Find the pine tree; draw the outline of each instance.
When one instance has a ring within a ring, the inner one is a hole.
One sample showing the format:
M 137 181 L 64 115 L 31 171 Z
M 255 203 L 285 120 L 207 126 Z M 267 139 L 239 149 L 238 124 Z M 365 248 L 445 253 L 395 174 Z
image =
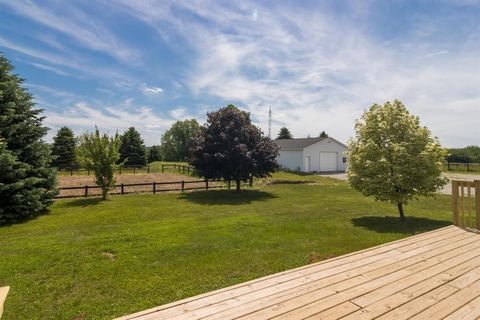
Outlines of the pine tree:
M 58 130 L 57 134 L 54 138 L 54 141 L 52 149 L 52 154 L 54 158 L 52 165 L 60 169 L 70 169 L 78 167 L 76 159 L 76 143 L 73 131 L 69 127 L 64 126 Z
M 277 139 L 292 139 L 293 137 L 290 131 L 287 127 L 282 127 L 279 132 Z
M 321 138 L 327 138 L 328 136 L 328 134 L 324 131 L 322 131 L 319 136 Z
M 120 146 L 120 156 L 119 163 L 123 163 L 125 165 L 146 165 L 146 149 L 142 138 L 140 134 L 134 127 L 130 127 L 120 138 L 121 143 Z
M 35 104 L 30 93 L 22 87 L 23 80 L 12 72 L 14 68 L 4 56 L 0 54 L 0 138 L 1 142 L 0 153 L 0 223 L 25 218 L 46 209 L 52 202 L 56 192 L 56 171 L 50 167 L 51 159 L 50 148 L 42 140 L 48 129 L 42 125 L 43 117 L 40 116 L 42 110 L 34 108 Z

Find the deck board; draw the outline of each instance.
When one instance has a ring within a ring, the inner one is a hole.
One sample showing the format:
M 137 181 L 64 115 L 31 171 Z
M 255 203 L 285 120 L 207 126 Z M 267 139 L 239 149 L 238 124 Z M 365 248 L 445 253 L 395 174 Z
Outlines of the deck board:
M 116 320 L 143 320 L 166 319 L 172 320 L 199 319 L 341 319 L 347 320 L 362 319 L 444 319 L 464 319 L 480 317 L 480 234 L 450 226 L 313 264 L 275 274 L 121 317 Z

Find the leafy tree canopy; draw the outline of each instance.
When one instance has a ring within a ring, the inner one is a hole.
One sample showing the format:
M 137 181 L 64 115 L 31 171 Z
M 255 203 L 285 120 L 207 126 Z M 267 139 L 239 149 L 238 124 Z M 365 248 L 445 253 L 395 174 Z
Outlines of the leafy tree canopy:
M 115 185 L 114 170 L 118 167 L 117 163 L 120 157 L 119 149 L 121 142 L 117 133 L 114 137 L 110 137 L 106 134 L 101 135 L 97 127 L 94 133 L 85 133 L 80 138 L 78 149 L 77 151 L 78 159 L 83 168 L 93 171 L 95 175 L 97 185 L 101 186 L 102 190 L 102 198 L 106 200 L 109 190 Z
M 149 148 L 148 149 L 148 163 L 149 163 L 162 160 L 161 147 L 158 145 L 154 145 Z
M 51 159 L 50 149 L 42 140 L 48 130 L 42 124 L 43 117 L 41 115 L 42 110 L 36 109 L 30 93 L 22 87 L 23 80 L 13 73 L 13 67 L 5 57 L 0 54 L 0 223 L 24 218 L 43 210 L 52 203 L 53 198 L 57 192 L 56 187 L 56 171 L 50 167 Z
M 402 102 L 396 100 L 382 105 L 374 104 L 355 125 L 355 137 L 349 142 L 348 163 L 348 178 L 352 187 L 360 191 L 367 196 L 373 196 L 376 200 L 390 202 L 397 205 L 400 217 L 404 219 L 403 205 L 412 199 L 416 199 L 421 196 L 431 196 L 447 182 L 441 175 L 446 152 L 441 146 L 437 138 L 433 138 L 428 128 L 420 125 L 419 118 L 410 114 Z
M 201 127 L 191 147 L 191 156 L 189 162 L 200 175 L 208 179 L 223 179 L 236 181 L 238 193 L 240 189 L 240 182 L 248 180 L 251 176 L 260 177 L 269 176 L 278 166 L 276 159 L 278 152 L 278 146 L 269 138 L 264 136 L 260 129 L 251 123 L 250 114 L 240 110 L 232 104 L 228 106 L 207 114 L 207 123 Z
M 129 127 L 120 138 L 121 143 L 120 146 L 120 155 L 119 162 L 129 166 L 138 165 L 145 166 L 147 161 L 146 154 L 146 150 L 143 139 L 142 140 L 140 133 L 133 127 Z
M 70 169 L 78 167 L 76 156 L 76 142 L 73 131 L 69 127 L 64 126 L 58 130 L 57 135 L 52 139 L 54 140 L 52 150 L 52 154 L 54 158 L 52 165 L 58 168 L 63 169 Z
M 468 147 L 460 148 L 452 148 L 447 151 L 449 151 L 449 155 L 447 157 L 447 161 L 455 163 L 455 162 L 462 163 L 480 163 L 480 147 L 478 146 L 466 146 Z
M 290 131 L 287 127 L 282 127 L 279 132 L 277 138 L 278 139 L 292 139 L 293 137 Z
M 198 123 L 195 119 L 187 119 L 183 121 L 178 121 L 174 123 L 170 129 L 168 129 L 162 137 L 161 142 L 162 158 L 166 161 L 186 161 L 187 159 L 190 146 L 194 137 L 197 133 L 200 127 Z

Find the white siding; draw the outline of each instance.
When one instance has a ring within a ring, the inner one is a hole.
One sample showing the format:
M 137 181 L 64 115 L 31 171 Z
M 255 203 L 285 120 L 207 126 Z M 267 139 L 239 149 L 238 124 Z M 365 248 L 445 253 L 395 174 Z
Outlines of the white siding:
M 325 139 L 304 149 L 304 155 L 310 157 L 310 171 L 320 171 L 320 152 L 337 152 L 337 171 L 346 171 L 346 163 L 343 162 L 343 159 L 346 155 L 347 148 L 335 141 L 330 139 Z
M 279 155 L 277 159 L 278 164 L 283 168 L 294 171 L 303 171 L 303 151 L 285 151 L 280 150 Z

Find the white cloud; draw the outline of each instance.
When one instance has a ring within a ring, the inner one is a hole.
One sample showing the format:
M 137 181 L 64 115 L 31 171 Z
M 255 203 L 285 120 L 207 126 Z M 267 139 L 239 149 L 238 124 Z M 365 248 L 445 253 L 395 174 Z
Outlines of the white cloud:
M 161 87 L 151 86 L 147 86 L 144 82 L 140 87 L 141 90 L 143 94 L 148 95 L 159 95 L 163 93 L 163 89 Z
M 340 19 L 327 10 L 314 10 L 276 5 L 261 6 L 247 1 L 239 3 L 222 3 L 206 1 L 171 3 L 152 1 L 123 3 L 131 14 L 148 24 L 167 40 L 166 30 L 177 37 L 183 37 L 195 51 L 196 60 L 183 82 L 198 96 L 213 96 L 228 102 L 234 102 L 251 112 L 259 125 L 267 132 L 268 106 L 272 104 L 275 134 L 281 125 L 287 125 L 297 137 L 317 134 L 323 130 L 343 141 L 347 140 L 353 133 L 354 122 L 369 105 L 399 98 L 447 145 L 478 144 L 479 129 L 470 119 L 480 119 L 480 92 L 478 55 L 480 54 L 480 29 L 472 29 L 463 40 L 457 36 L 446 38 L 443 29 L 450 25 L 449 17 L 430 19 L 420 15 L 414 23 L 416 31 L 404 39 L 383 40 L 369 33 L 361 21 L 362 17 L 368 19 L 369 6 L 352 6 L 358 19 Z M 176 7 L 202 18 L 186 20 L 174 13 Z M 254 22 L 246 17 L 252 16 L 253 9 L 262 12 L 262 17 Z M 435 36 L 443 41 L 434 42 Z
M 0 4 L 7 6 L 19 14 L 68 36 L 90 49 L 105 53 L 121 61 L 131 61 L 138 58 L 138 53 L 134 50 L 120 42 L 108 29 L 101 25 L 99 21 L 95 20 L 95 16 L 88 15 L 72 6 L 63 6 L 58 3 L 54 6 L 49 6 L 45 5 L 40 6 L 30 1 L 18 0 L 14 1 L 4 0 L 0 0 Z M 47 8 L 57 8 L 56 11 Z

